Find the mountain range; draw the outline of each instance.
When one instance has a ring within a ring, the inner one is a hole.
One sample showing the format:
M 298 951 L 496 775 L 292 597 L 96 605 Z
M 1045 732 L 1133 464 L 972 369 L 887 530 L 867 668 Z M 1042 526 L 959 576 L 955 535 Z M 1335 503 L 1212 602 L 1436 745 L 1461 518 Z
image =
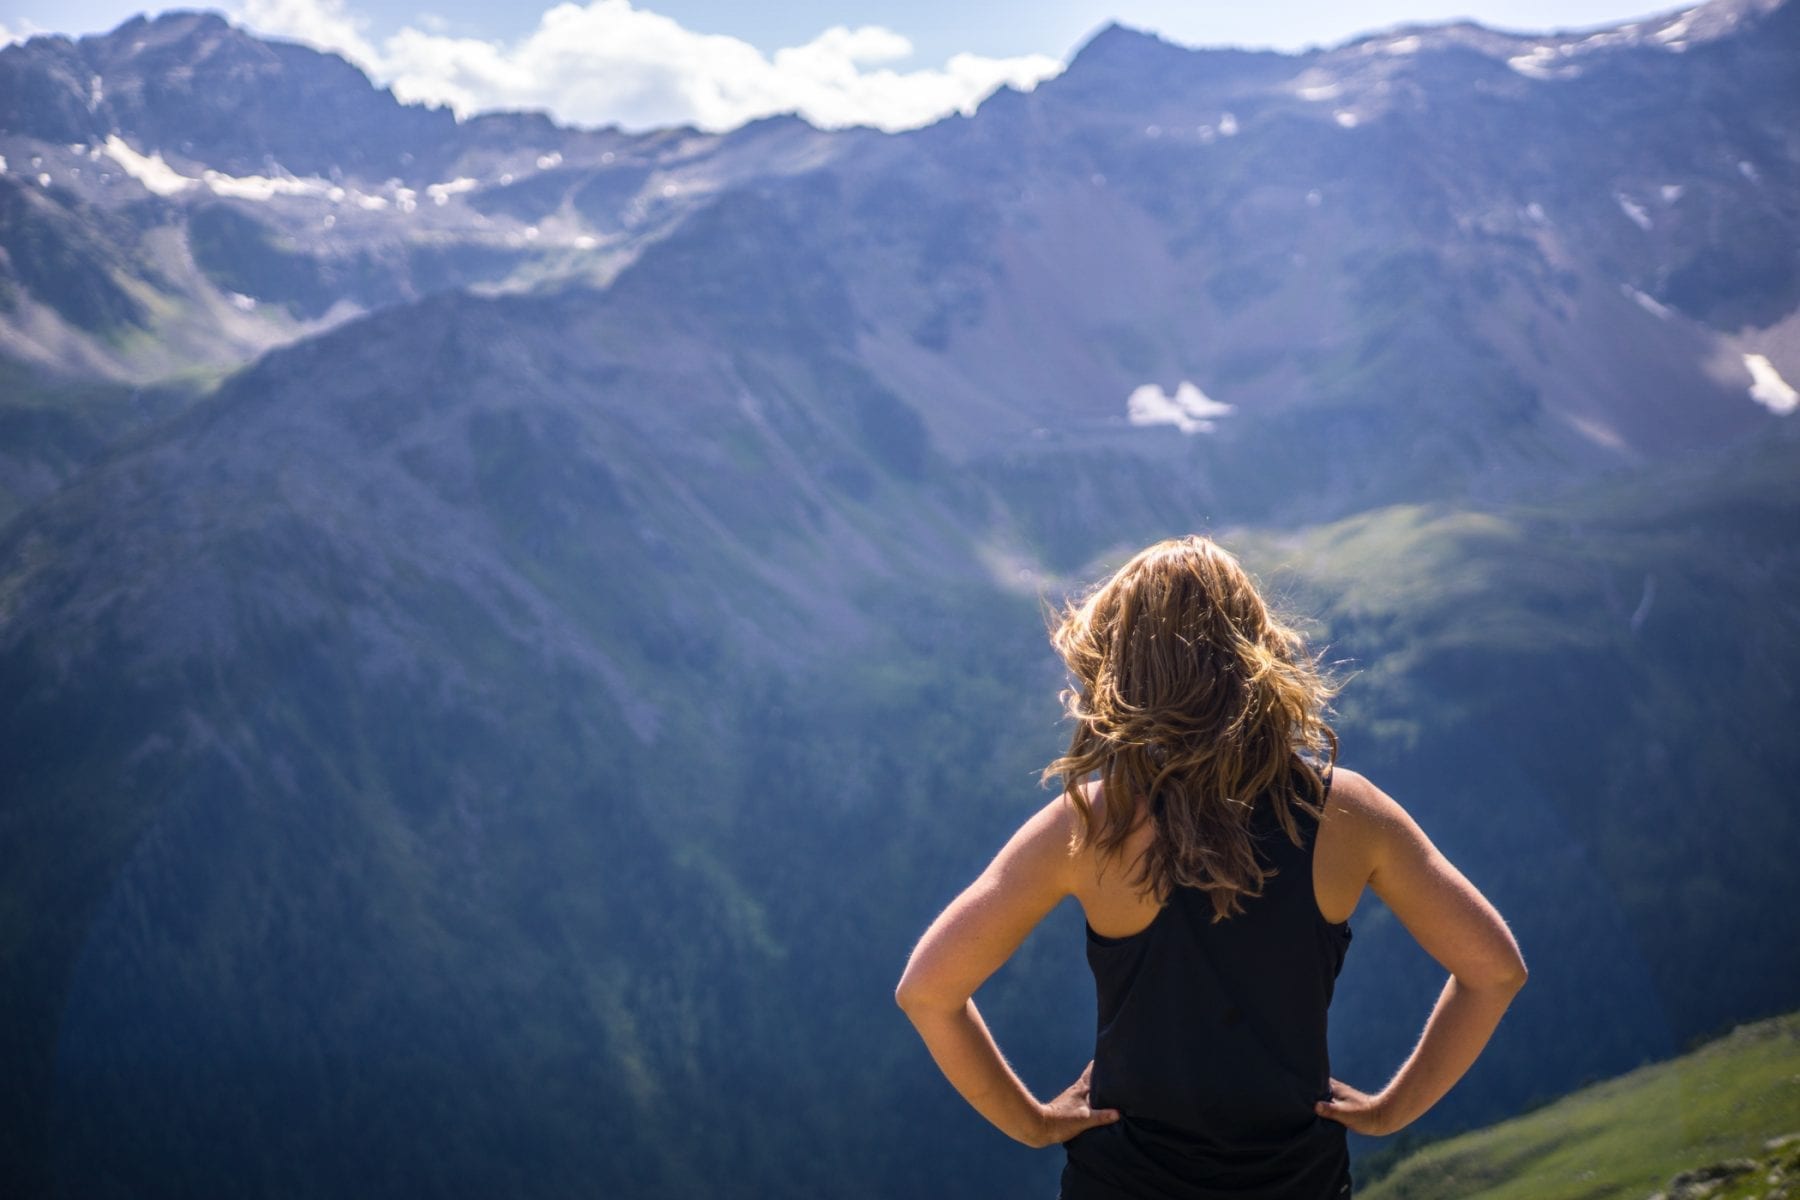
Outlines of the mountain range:
M 1463 25 L 1399 29 L 1305 55 L 1186 49 L 1116 25 L 1094 36 L 1058 78 L 907 135 L 769 119 L 726 134 L 563 129 L 539 113 L 472 117 L 401 104 L 344 61 L 189 12 L 0 49 L 0 1057 L 0 1170 L 24 1194 L 636 1194 L 1024 1196 L 1054 1187 L 1051 1160 L 1001 1144 L 944 1086 L 888 998 L 911 939 L 1030 809 L 1061 734 L 1040 608 L 1148 539 L 1202 528 L 1240 550 L 1341 670 L 1344 759 L 1394 792 L 1513 922 L 1534 977 L 1486 1059 L 1434 1116 L 1440 1130 L 1499 1117 L 1800 999 L 1794 682 L 1800 675 L 1800 446 L 1791 423 L 1800 353 L 1800 7 L 1720 0 L 1619 29 L 1527 37 Z M 1035 1087 L 1060 1088 L 1091 1052 L 1091 996 L 1077 957 L 1079 914 L 1060 911 L 981 998 L 1006 1047 Z M 1442 977 L 1371 900 L 1332 1015 L 1335 1073 L 1372 1086 L 1407 1052 Z

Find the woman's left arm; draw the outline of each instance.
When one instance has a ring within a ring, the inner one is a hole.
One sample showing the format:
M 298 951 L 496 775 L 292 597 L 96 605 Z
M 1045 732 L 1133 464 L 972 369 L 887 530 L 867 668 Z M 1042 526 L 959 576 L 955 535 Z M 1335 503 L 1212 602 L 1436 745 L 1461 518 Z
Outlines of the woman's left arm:
M 946 1078 L 972 1106 L 999 1129 L 1020 1142 L 1039 1147 L 1063 1142 L 1088 1128 L 1118 1119 L 1116 1110 L 1092 1110 L 1088 1104 L 1087 1073 L 1048 1104 L 1039 1103 L 1006 1062 L 972 1000 L 974 993 L 1060 900 L 1073 892 L 1072 814 L 1061 796 L 1029 819 L 978 878 L 937 917 L 914 950 L 896 991 L 896 1000 L 914 1024 Z

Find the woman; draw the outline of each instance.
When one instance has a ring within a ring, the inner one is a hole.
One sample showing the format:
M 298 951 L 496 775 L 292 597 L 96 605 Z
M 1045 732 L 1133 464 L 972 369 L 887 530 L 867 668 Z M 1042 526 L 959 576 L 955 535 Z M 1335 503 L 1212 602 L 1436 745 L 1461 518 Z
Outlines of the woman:
M 1206 538 L 1188 537 L 1148 547 L 1064 616 L 1051 638 L 1074 678 L 1064 703 L 1075 725 L 1069 751 L 1044 772 L 1063 781 L 1062 794 L 1026 821 L 977 880 L 932 923 L 910 958 L 896 996 L 958 1093 L 1000 1130 L 1031 1146 L 1066 1145 L 1062 1200 L 1278 1198 L 1320 1200 L 1350 1195 L 1345 1129 L 1384 1135 L 1408 1125 L 1441 1098 L 1474 1061 L 1527 976 L 1517 946 L 1500 916 L 1393 800 L 1366 779 L 1335 765 L 1337 739 L 1324 718 L 1331 691 L 1298 635 L 1272 616 L 1236 559 Z M 1099 1022 L 1094 1059 L 1072 1086 L 1040 1103 L 1009 1068 L 970 997 L 1063 897 L 1075 896 L 1087 916 L 1087 956 L 1097 984 Z M 1367 1094 L 1329 1077 L 1325 1015 L 1350 936 L 1348 920 L 1369 886 L 1450 975 L 1415 1049 L 1384 1089 Z

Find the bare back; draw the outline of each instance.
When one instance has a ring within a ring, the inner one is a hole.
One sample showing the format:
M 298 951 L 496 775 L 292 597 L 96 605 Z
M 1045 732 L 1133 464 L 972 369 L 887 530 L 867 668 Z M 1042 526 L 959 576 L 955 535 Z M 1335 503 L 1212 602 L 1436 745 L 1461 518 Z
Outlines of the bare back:
M 1313 888 L 1316 905 L 1327 923 L 1337 924 L 1350 919 L 1375 868 L 1373 840 L 1367 827 L 1372 787 L 1360 774 L 1334 766 L 1330 791 L 1313 852 Z M 1147 820 L 1141 820 L 1128 837 L 1119 855 L 1100 860 L 1083 841 L 1075 848 L 1075 894 L 1092 929 L 1105 938 L 1131 937 L 1149 926 L 1163 906 L 1134 886 L 1135 864 L 1148 847 L 1155 831 Z M 1095 784 L 1088 795 L 1098 814 L 1104 800 Z M 1071 830 L 1079 829 L 1079 818 L 1070 812 Z

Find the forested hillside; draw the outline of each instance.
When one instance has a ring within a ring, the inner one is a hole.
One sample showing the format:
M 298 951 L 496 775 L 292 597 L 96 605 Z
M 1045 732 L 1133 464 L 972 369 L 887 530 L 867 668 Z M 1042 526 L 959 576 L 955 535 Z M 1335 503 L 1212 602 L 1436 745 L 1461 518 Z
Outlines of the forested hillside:
M 1043 610 L 1150 539 L 1199 529 L 1236 548 L 1346 681 L 1337 721 L 1344 759 L 1402 800 L 1513 923 L 1533 977 L 1484 1059 L 1420 1132 L 1484 1125 L 1800 1001 L 1794 685 L 1800 671 L 1800 443 L 1794 425 L 1800 235 L 1800 8 L 1721 0 L 1685 13 L 1591 35 L 1511 35 L 1460 25 L 1398 31 L 1303 55 L 1192 50 L 1112 27 L 1053 81 L 912 134 L 828 133 L 782 118 L 721 135 L 570 130 L 504 113 L 460 123 L 396 101 L 342 61 L 189 13 L 0 49 L 0 1053 L 0 1173 L 20 1195 L 559 1195 L 975 1197 L 1050 1195 L 1059 1161 L 1009 1145 L 956 1100 L 890 999 L 913 938 L 1043 798 L 1036 773 L 1063 745 Z M 1092 1003 L 1074 910 L 1061 910 L 981 996 L 985 1013 L 1033 1086 L 1059 1090 L 1092 1054 Z M 1365 901 L 1333 1012 L 1333 1071 L 1374 1087 L 1410 1047 L 1442 977 L 1374 900 Z

